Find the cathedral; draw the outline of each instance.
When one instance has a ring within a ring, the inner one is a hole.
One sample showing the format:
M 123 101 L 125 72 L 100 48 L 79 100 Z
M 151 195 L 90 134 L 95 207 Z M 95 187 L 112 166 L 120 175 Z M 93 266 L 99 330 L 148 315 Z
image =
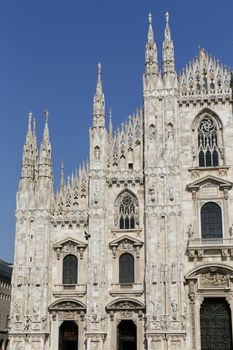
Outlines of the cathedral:
M 9 327 L 9 350 L 232 350 L 233 294 L 233 132 L 232 75 L 230 69 L 203 50 L 178 74 L 175 69 L 174 49 L 167 12 L 162 50 L 162 70 L 159 69 L 157 48 L 152 27 L 152 16 L 149 15 L 148 33 L 145 51 L 145 71 L 143 77 L 143 105 L 118 128 L 113 131 L 111 114 L 106 122 L 105 106 L 100 63 L 93 103 L 93 117 L 90 129 L 90 150 L 88 163 L 82 166 L 66 182 L 62 163 L 59 191 L 54 191 L 52 157 L 47 110 L 42 142 L 38 150 L 35 123 L 31 113 L 23 151 L 22 168 L 17 195 L 16 218 L 16 230 L 11 309 L 8 326 Z

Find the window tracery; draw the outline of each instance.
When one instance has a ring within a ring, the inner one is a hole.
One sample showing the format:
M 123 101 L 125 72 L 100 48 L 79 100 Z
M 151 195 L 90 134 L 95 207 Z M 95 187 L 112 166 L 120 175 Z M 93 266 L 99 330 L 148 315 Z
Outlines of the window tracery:
M 136 228 L 137 225 L 138 227 L 138 203 L 136 198 L 134 195 L 127 191 L 126 191 L 122 193 L 118 199 L 116 206 L 117 211 L 116 213 L 116 217 L 115 224 L 121 229 L 132 229 Z
M 216 123 L 213 119 L 208 116 L 205 116 L 201 121 L 198 128 L 198 148 L 199 166 L 202 167 L 211 167 L 218 166 L 219 164 L 219 151 L 218 142 L 217 127 Z

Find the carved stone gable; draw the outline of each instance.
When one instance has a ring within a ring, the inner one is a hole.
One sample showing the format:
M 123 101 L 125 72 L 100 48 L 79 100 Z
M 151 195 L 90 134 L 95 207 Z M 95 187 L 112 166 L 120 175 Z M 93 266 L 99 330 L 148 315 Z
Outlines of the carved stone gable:
M 222 190 L 226 189 L 229 190 L 232 188 L 233 184 L 232 182 L 210 175 L 208 175 L 193 182 L 187 185 L 186 189 L 191 192 L 195 190 L 195 191 L 199 191 L 200 187 L 218 187 Z
M 59 260 L 61 252 L 62 253 L 64 254 L 71 253 L 79 253 L 81 259 L 83 256 L 83 252 L 87 245 L 87 244 L 77 240 L 70 237 L 68 237 L 68 238 L 62 241 L 55 244 L 54 247 L 55 252 L 56 250 L 57 257 Z
M 50 311 L 57 311 L 62 310 L 66 311 L 77 310 L 84 310 L 86 309 L 85 305 L 82 304 L 78 302 L 76 302 L 72 300 L 62 300 L 64 301 L 57 302 L 51 305 L 49 308 Z
M 142 303 L 135 300 L 127 299 L 124 300 L 122 299 L 112 303 L 105 308 L 108 310 L 115 310 L 113 311 L 122 310 L 143 310 L 145 307 Z
M 140 240 L 133 238 L 127 235 L 123 235 L 125 236 L 116 239 L 111 242 L 110 243 L 109 245 L 113 253 L 113 256 L 116 257 L 117 250 L 119 252 L 126 251 L 124 252 L 134 251 L 136 252 L 136 256 L 139 256 L 139 252 L 143 244 Z
M 186 190 L 193 193 L 192 194 L 193 200 L 196 200 L 197 194 L 198 192 L 198 197 L 211 197 L 215 198 L 219 196 L 219 191 L 222 191 L 225 199 L 228 199 L 228 192 L 232 187 L 233 183 L 229 181 L 220 179 L 220 178 L 210 175 L 208 175 L 191 183 L 186 186 Z
M 230 281 L 233 277 L 233 272 L 221 266 L 219 266 L 209 265 L 199 269 L 192 273 L 187 276 L 187 280 L 190 280 L 190 287 L 195 281 L 197 282 L 197 286 L 199 290 L 222 289 L 227 290 L 225 289 L 230 289 Z

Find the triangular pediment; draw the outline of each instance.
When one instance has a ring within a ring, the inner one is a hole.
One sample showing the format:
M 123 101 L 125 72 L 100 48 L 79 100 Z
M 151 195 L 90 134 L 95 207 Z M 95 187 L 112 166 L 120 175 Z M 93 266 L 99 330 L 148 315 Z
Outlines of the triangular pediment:
M 217 186 L 221 189 L 231 189 L 233 185 L 233 183 L 227 180 L 224 180 L 221 178 L 216 177 L 212 175 L 208 175 L 195 181 L 187 185 L 186 187 L 188 191 L 192 191 L 194 190 L 198 191 L 200 187 L 205 186 L 212 185 Z
M 75 239 L 71 237 L 69 237 L 65 238 L 65 239 L 54 244 L 54 248 L 61 248 L 61 249 L 65 246 L 73 246 L 77 247 L 84 248 L 88 245 L 87 244 Z
M 111 242 L 110 241 L 110 246 L 117 246 L 122 243 L 129 243 L 135 246 L 142 246 L 143 244 L 143 242 L 139 240 L 128 235 L 123 235 L 125 236 L 122 236 L 116 239 Z

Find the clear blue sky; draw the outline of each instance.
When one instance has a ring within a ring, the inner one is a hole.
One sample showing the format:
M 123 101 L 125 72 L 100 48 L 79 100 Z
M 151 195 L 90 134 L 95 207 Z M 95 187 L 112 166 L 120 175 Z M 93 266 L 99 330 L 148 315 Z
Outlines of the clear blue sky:
M 0 195 L 0 258 L 12 261 L 13 257 L 15 222 L 15 199 L 21 167 L 22 150 L 27 124 L 27 114 L 30 109 L 37 117 L 39 142 L 44 124 L 43 109 L 48 108 L 50 115 L 50 134 L 52 142 L 55 183 L 57 187 L 60 170 L 60 160 L 65 159 L 65 171 L 68 176 L 84 160 L 88 158 L 88 130 L 91 124 L 93 94 L 95 89 L 97 65 L 98 61 L 102 62 L 103 80 L 107 111 L 112 106 L 114 128 L 138 107 L 142 105 L 142 76 L 144 69 L 144 50 L 148 25 L 147 21 L 148 13 L 152 12 L 154 30 L 160 57 L 165 23 L 165 11 L 170 11 L 170 24 L 175 47 L 176 67 L 178 71 L 198 53 L 198 46 L 203 47 L 232 69 L 233 63 L 233 0 L 127 0 L 123 1 L 109 0 L 2 0 L 0 4 L 0 116 L 1 120 L 0 133 L 0 158 L 1 162 Z

